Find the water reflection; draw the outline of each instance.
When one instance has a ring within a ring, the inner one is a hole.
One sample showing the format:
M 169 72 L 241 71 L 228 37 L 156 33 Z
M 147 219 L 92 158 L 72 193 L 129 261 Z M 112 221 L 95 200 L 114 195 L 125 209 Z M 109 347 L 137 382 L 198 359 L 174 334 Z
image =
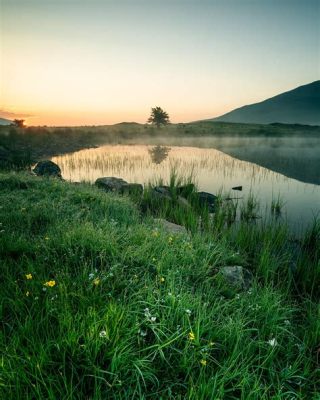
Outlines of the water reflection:
M 148 149 L 151 159 L 154 164 L 159 164 L 167 158 L 170 150 L 172 149 L 169 147 L 164 146 L 160 145 L 156 145 L 150 149 Z
M 165 182 L 169 181 L 170 173 L 173 167 L 181 175 L 194 177 L 199 190 L 216 194 L 222 192 L 226 198 L 244 197 L 238 201 L 243 203 L 252 195 L 259 200 L 259 215 L 263 217 L 274 218 L 274 214 L 271 210 L 272 203 L 280 197 L 284 205 L 280 220 L 287 220 L 292 229 L 296 231 L 302 229 L 313 220 L 315 215 L 320 215 L 320 187 L 312 184 L 303 183 L 249 162 L 241 161 L 212 148 L 183 147 L 172 146 L 163 160 L 153 158 L 153 154 L 157 155 L 158 151 L 153 150 L 164 146 L 128 145 L 108 145 L 95 149 L 83 150 L 75 153 L 54 157 L 53 161 L 61 167 L 63 177 L 68 180 L 93 182 L 98 178 L 104 176 L 111 176 L 120 177 L 130 182 L 146 184 L 161 179 Z M 242 192 L 233 191 L 232 187 L 242 186 Z M 166 152 L 162 150 L 158 152 L 163 156 Z

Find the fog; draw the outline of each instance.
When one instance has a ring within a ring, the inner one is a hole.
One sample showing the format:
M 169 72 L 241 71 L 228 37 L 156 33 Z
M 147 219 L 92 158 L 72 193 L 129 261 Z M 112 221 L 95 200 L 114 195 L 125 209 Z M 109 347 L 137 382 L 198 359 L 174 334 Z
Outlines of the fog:
M 126 141 L 126 143 L 137 144 L 159 144 L 167 146 L 187 146 L 205 148 L 215 148 L 241 160 L 248 161 L 254 163 L 291 178 L 299 180 L 303 182 L 320 185 L 320 137 L 299 137 L 295 136 L 281 137 L 265 137 L 259 136 L 255 137 L 251 136 L 209 136 L 202 136 L 170 137 L 166 136 L 160 137 L 145 136 Z

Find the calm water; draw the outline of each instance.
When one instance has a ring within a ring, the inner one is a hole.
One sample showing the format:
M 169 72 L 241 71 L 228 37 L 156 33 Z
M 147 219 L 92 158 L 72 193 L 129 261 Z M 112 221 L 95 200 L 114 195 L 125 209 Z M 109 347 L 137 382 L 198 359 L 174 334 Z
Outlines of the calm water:
M 210 192 L 215 194 L 221 192 L 227 196 L 241 198 L 240 202 L 246 199 L 251 192 L 260 202 L 259 215 L 264 218 L 271 218 L 270 210 L 272 199 L 281 198 L 285 204 L 280 218 L 287 221 L 293 231 L 297 234 L 310 223 L 316 215 L 320 214 L 320 186 L 304 183 L 269 170 L 252 163 L 241 161 L 212 148 L 182 147 L 175 146 L 169 147 L 142 145 L 107 145 L 94 149 L 88 149 L 65 155 L 52 158 L 61 168 L 63 177 L 67 180 L 93 182 L 99 177 L 108 176 L 120 177 L 130 182 L 146 184 L 161 178 L 167 183 L 173 167 L 179 174 L 192 175 L 200 190 Z M 233 186 L 243 185 L 243 192 L 230 190 Z

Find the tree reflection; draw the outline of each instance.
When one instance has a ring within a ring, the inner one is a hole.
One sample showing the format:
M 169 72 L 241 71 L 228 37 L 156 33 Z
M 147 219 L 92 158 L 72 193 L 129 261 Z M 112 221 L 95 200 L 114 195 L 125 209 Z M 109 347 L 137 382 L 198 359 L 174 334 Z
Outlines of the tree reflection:
M 172 148 L 164 146 L 158 145 L 155 146 L 148 150 L 151 157 L 152 162 L 156 164 L 159 164 L 166 159 L 171 149 Z

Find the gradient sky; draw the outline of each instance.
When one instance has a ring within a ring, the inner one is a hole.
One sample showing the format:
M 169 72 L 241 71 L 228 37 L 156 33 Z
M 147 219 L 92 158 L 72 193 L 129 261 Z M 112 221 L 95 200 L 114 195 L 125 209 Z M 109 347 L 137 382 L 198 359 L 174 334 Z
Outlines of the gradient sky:
M 146 122 L 152 106 L 159 105 L 169 113 L 172 122 L 190 121 L 217 116 L 239 106 L 252 103 L 316 80 L 320 78 L 320 0 L 109 0 L 0 0 L 0 47 L 0 117 L 27 116 L 27 124 L 74 125 L 108 124 L 124 121 Z

